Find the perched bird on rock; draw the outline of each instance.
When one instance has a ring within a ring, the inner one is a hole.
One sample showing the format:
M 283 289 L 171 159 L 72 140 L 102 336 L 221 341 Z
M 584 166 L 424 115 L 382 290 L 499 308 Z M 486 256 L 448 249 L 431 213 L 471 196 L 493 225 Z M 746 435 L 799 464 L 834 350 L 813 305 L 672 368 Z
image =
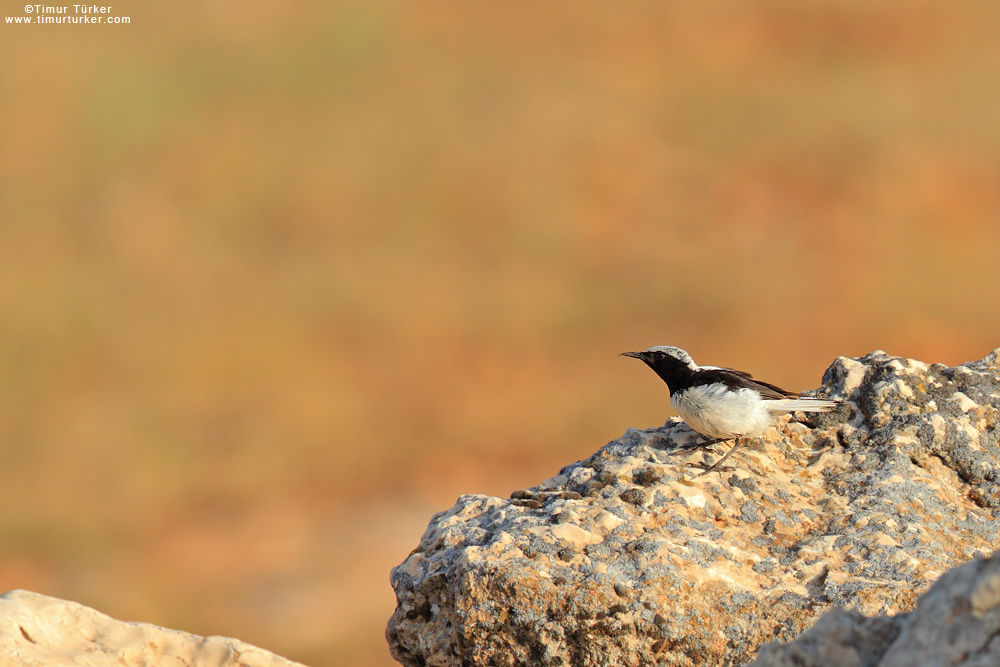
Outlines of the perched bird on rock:
M 778 415 L 792 411 L 813 412 L 829 412 L 837 409 L 841 402 L 807 397 L 755 379 L 748 373 L 727 368 L 697 365 L 686 351 L 672 346 L 655 346 L 640 352 L 626 352 L 621 355 L 641 359 L 668 385 L 671 404 L 688 425 L 711 440 L 685 449 L 701 448 L 735 439 L 735 445 L 717 462 L 705 469 L 704 475 L 717 468 L 748 438 L 759 436 L 772 425 Z

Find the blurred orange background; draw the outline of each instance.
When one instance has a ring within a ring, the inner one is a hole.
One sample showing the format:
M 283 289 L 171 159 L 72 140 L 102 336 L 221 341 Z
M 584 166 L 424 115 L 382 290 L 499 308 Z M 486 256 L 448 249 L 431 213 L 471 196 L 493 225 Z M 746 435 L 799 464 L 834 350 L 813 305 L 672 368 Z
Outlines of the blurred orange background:
M 533 485 L 632 427 L 656 427 L 670 415 L 665 387 L 646 367 L 617 353 L 658 344 L 681 345 L 701 363 L 737 367 L 790 389 L 815 388 L 833 358 L 877 350 L 951 365 L 982 357 L 1000 342 L 1000 7 L 983 2 L 502 2 L 323 2 L 263 0 L 149 3 L 118 0 L 112 14 L 131 17 L 129 25 L 0 25 L 0 589 L 24 588 L 81 602 L 118 618 L 239 638 L 314 666 L 392 665 L 381 633 L 395 605 L 387 574 L 416 544 L 430 516 L 464 493 L 504 494 Z M 23 5 L 4 0 L 2 15 L 24 16 Z

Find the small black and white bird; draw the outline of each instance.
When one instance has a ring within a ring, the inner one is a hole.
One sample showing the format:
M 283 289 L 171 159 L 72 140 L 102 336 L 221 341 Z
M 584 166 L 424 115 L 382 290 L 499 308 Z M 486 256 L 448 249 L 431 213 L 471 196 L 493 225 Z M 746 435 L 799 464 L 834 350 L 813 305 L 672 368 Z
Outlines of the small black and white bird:
M 792 411 L 813 412 L 829 412 L 837 409 L 841 402 L 807 397 L 755 379 L 748 373 L 727 368 L 697 365 L 686 351 L 676 347 L 656 346 L 640 352 L 626 352 L 621 355 L 641 359 L 668 385 L 671 404 L 690 427 L 711 439 L 692 448 L 701 448 L 735 439 L 735 445 L 718 461 L 705 470 L 704 475 L 717 468 L 748 438 L 759 436 L 772 425 L 778 415 Z

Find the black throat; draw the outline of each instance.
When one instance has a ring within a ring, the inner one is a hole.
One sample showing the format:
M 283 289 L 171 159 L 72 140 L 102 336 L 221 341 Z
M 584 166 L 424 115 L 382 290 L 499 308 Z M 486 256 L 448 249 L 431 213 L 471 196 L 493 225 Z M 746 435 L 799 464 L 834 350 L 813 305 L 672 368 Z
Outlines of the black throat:
M 694 373 L 687 364 L 668 356 L 646 361 L 647 365 L 667 384 L 670 394 L 673 395 L 684 388 L 690 385 Z

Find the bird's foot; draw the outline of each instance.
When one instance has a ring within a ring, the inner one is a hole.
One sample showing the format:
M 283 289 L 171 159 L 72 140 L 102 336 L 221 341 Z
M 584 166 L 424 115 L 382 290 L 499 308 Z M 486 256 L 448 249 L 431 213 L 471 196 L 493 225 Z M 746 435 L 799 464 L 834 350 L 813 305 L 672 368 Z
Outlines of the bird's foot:
M 685 467 L 702 470 L 703 472 L 698 475 L 699 477 L 709 473 L 710 472 L 734 472 L 737 468 L 729 465 L 721 466 L 718 463 L 710 465 L 704 462 L 692 462 L 685 464 Z
M 684 445 L 669 452 L 668 455 L 675 456 L 690 453 L 688 452 L 699 450 L 706 449 L 718 444 L 728 441 L 732 439 L 720 438 L 719 438 L 697 443 Z
M 736 438 L 736 441 L 733 447 L 721 458 L 718 461 L 704 469 L 704 471 L 698 476 L 703 476 L 711 472 L 716 471 L 722 472 L 723 471 L 734 470 L 730 467 L 721 468 L 721 464 L 733 454 L 744 442 L 744 438 Z M 698 468 L 702 466 L 694 466 Z

